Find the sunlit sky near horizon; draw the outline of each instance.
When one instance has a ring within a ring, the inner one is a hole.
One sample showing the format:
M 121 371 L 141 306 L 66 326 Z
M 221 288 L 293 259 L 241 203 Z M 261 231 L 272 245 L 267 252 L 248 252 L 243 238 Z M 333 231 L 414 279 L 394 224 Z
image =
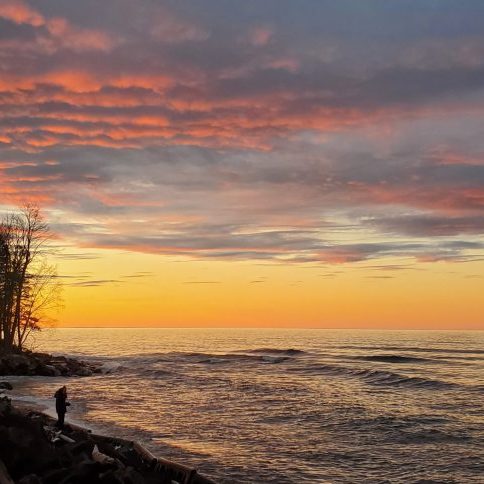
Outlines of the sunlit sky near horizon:
M 64 285 L 65 308 L 58 317 L 60 326 L 276 326 L 291 327 L 484 329 L 484 2 L 480 0 L 332 0 L 194 0 L 178 1 L 130 0 L 76 1 L 49 0 L 0 0 L 0 212 L 32 200 L 40 205 L 61 248 L 55 259 Z

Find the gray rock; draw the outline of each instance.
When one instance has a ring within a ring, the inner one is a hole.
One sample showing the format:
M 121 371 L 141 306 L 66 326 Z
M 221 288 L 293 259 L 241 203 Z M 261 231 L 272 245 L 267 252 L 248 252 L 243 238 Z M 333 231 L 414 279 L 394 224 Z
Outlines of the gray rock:
M 13 387 L 9 382 L 5 381 L 1 382 L 0 383 L 0 389 L 12 390 L 13 388 Z

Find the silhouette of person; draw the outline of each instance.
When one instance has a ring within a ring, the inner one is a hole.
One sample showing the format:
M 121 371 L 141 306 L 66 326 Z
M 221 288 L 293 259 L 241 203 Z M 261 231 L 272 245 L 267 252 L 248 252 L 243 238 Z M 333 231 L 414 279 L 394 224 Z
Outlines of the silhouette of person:
M 65 416 L 67 410 L 67 406 L 70 406 L 70 404 L 67 400 L 67 390 L 65 385 L 56 391 L 54 396 L 56 400 L 56 410 L 58 418 L 56 425 L 59 429 L 63 429 Z

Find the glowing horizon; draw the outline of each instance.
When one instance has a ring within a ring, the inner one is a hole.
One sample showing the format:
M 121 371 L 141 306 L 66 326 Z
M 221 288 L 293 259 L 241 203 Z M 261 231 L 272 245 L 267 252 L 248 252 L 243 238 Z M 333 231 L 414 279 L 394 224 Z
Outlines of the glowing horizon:
M 215 0 L 177 2 L 130 0 L 76 2 L 5 0 L 0 5 L 0 213 L 30 200 L 40 205 L 55 235 L 59 251 L 55 261 L 64 284 L 65 308 L 59 316 L 59 326 L 279 327 L 453 329 L 484 329 L 484 191 L 483 84 L 484 4 L 475 1 L 409 4 L 393 3 L 269 0 L 226 3 Z

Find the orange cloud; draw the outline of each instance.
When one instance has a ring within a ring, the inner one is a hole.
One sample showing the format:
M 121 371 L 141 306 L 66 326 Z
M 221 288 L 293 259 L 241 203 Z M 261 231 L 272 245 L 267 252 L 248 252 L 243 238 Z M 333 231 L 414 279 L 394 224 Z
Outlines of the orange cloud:
M 37 28 L 44 26 L 49 36 L 47 36 L 42 32 L 38 32 L 37 37 L 37 43 L 45 48 L 65 48 L 76 51 L 97 50 L 107 51 L 113 48 L 120 41 L 107 33 L 92 29 L 80 28 L 73 25 L 65 18 L 57 17 L 47 19 L 40 13 L 21 0 L 2 0 L 0 7 L 0 17 L 18 24 L 27 24 Z
M 18 24 L 28 24 L 37 27 L 44 25 L 45 21 L 44 17 L 37 11 L 33 9 L 23 1 L 19 0 L 3 0 L 0 4 L 0 17 Z
M 36 180 L 23 180 L 23 187 L 20 180 L 16 179 L 10 179 L 5 176 L 0 168 L 0 191 L 2 194 L 2 203 L 9 203 L 20 206 L 24 205 L 26 203 L 34 203 L 43 206 L 49 205 L 55 202 L 56 198 L 52 193 L 48 193 L 40 186 L 36 186 Z
M 156 75 L 150 76 L 141 74 L 128 76 L 116 74 L 112 75 L 101 73 L 95 73 L 81 69 L 59 68 L 54 67 L 47 72 L 33 75 L 22 75 L 14 73 L 6 73 L 0 80 L 0 90 L 5 91 L 12 91 L 21 89 L 31 91 L 31 95 L 35 97 L 35 88 L 42 84 L 51 84 L 65 89 L 70 93 L 57 93 L 58 98 L 68 102 L 76 99 L 72 95 L 80 94 L 89 95 L 91 100 L 98 100 L 103 97 L 103 93 L 99 92 L 103 87 L 110 87 L 133 88 L 138 87 L 157 90 L 162 90 L 172 83 L 172 79 L 165 75 Z

